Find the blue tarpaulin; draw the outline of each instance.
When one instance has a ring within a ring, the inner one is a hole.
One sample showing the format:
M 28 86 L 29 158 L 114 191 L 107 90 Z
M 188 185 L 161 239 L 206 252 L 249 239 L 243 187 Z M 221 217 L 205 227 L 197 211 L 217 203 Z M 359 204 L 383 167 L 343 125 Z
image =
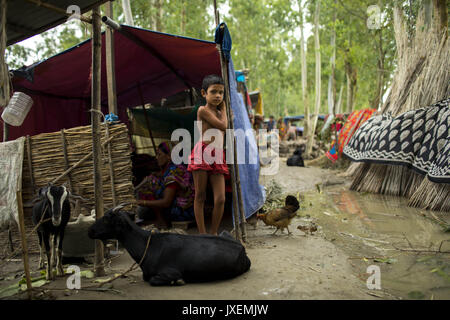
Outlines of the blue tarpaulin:
M 239 164 L 239 174 L 241 185 L 245 216 L 247 218 L 249 217 L 262 207 L 265 201 L 265 193 L 264 189 L 259 183 L 259 176 L 260 168 L 258 150 L 255 137 L 253 133 L 245 135 L 245 151 L 246 159 L 245 164 Z M 234 75 L 234 66 L 230 57 L 229 66 L 229 78 L 231 105 L 234 116 L 234 130 L 241 129 L 245 131 L 252 129 L 252 128 L 242 96 L 237 90 L 237 84 Z

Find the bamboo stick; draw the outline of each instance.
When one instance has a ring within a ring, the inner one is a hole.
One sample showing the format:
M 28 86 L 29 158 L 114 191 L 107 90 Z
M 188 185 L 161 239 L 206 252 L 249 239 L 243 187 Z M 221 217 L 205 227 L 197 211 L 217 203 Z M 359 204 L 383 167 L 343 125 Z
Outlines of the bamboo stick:
M 236 178 L 235 163 L 229 166 L 232 185 L 232 190 L 233 198 L 232 202 L 233 208 L 234 228 L 235 232 L 235 236 L 238 241 L 242 241 L 242 237 L 240 229 L 238 211 L 238 202 Z M 230 109 L 230 96 L 229 87 L 225 84 L 225 89 L 226 109 L 228 121 L 228 127 L 232 129 L 232 119 Z M 226 62 L 223 56 L 222 50 L 220 45 L 216 45 L 219 52 L 220 58 L 222 75 L 226 84 L 228 83 L 227 71 Z M 227 146 L 230 147 L 230 142 L 233 144 L 233 153 L 235 144 L 234 137 L 229 137 L 229 139 L 234 139 L 231 141 L 227 141 Z
M 113 206 L 114 208 L 117 204 L 117 202 L 115 188 L 114 169 L 114 165 L 112 157 L 111 145 L 110 141 L 107 145 L 108 156 L 109 168 L 109 172 L 111 183 L 111 190 L 112 194 Z M 106 124 L 106 137 L 109 138 L 109 128 L 110 124 L 108 121 Z
M 100 116 L 97 112 L 101 112 L 101 31 L 100 12 L 99 7 L 95 7 L 92 11 L 92 82 L 91 89 L 92 109 L 91 113 L 92 137 L 93 147 L 92 152 L 93 158 L 94 188 L 95 208 L 96 220 L 100 219 L 103 215 L 104 208 L 103 205 L 103 190 L 101 167 L 101 149 L 100 138 L 101 134 L 100 125 Z M 95 240 L 95 251 L 94 272 L 97 277 L 105 275 L 104 266 L 104 250 L 102 242 L 99 240 Z
M 235 138 L 233 134 L 233 151 L 234 159 L 233 163 L 235 175 L 236 175 L 235 179 L 238 203 L 240 215 L 240 219 L 241 223 L 240 224 L 242 235 L 242 239 L 245 243 L 247 239 L 245 212 L 243 204 L 241 184 L 240 181 L 239 166 L 237 162 L 237 155 Z M 234 131 L 234 125 L 232 117 L 231 109 L 230 96 L 230 91 L 228 87 L 227 104 L 228 114 L 230 114 L 229 121 L 229 128 Z M 229 86 L 228 70 L 228 66 L 225 66 L 225 70 L 226 74 L 224 76 L 224 82 Z
M 33 173 L 32 159 L 31 144 L 31 140 L 29 135 L 26 136 L 27 146 L 27 161 L 30 174 L 33 191 L 35 194 L 37 191 L 37 190 Z
M 65 165 L 65 170 L 68 170 L 69 168 L 69 163 L 67 149 L 67 145 L 64 132 L 64 129 L 61 129 L 61 141 L 64 155 Z M 73 192 L 73 184 L 70 172 L 66 175 L 68 175 L 69 187 L 69 191 Z
M 18 209 L 19 223 L 20 231 L 21 235 L 22 249 L 22 258 L 24 266 L 27 288 L 28 299 L 31 300 L 32 298 L 32 289 L 31 278 L 29 268 L 28 254 L 28 250 L 24 220 L 23 205 L 22 199 L 22 195 L 21 191 L 17 191 L 16 193 Z
M 116 83 L 115 74 L 115 63 L 114 30 L 111 28 L 106 28 L 105 33 L 105 45 L 106 63 L 108 98 L 108 105 L 110 113 L 118 114 L 117 107 Z M 105 5 L 105 9 L 106 15 L 113 19 L 113 5 L 112 1 L 108 1 Z
M 146 123 L 148 130 L 152 143 L 154 149 L 155 155 L 155 157 L 157 153 L 157 149 L 154 140 L 152 132 L 150 125 L 149 119 L 145 105 L 145 101 L 144 100 L 142 91 L 140 83 L 138 83 L 138 89 L 140 97 L 143 110 L 145 118 Z

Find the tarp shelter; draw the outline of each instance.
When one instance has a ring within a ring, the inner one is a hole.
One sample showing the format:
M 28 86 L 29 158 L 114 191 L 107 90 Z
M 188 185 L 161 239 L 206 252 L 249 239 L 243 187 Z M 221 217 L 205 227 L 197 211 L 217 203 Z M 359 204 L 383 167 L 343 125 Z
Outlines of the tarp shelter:
M 128 124 L 127 109 L 145 103 L 158 103 L 164 98 L 195 88 L 200 89 L 203 77 L 209 74 L 221 74 L 220 56 L 215 42 L 200 40 L 156 32 L 139 28 L 122 25 L 121 28 L 141 40 L 144 46 L 137 44 L 119 32 L 114 32 L 116 85 L 118 114 L 120 121 Z M 91 41 L 87 40 L 67 50 L 36 64 L 15 71 L 13 81 L 13 90 L 25 92 L 32 97 L 34 103 L 26 119 L 21 127 L 10 127 L 10 140 L 21 136 L 56 131 L 89 124 L 91 104 L 91 62 L 92 58 Z M 259 158 L 256 165 L 248 164 L 239 165 L 242 190 L 244 197 L 245 216 L 249 217 L 263 205 L 265 199 L 264 190 L 259 184 Z M 229 70 L 231 106 L 235 117 L 234 128 L 246 130 L 251 127 L 242 98 L 237 91 L 233 65 L 229 57 Z M 102 113 L 108 114 L 107 99 L 105 46 L 102 46 L 102 77 L 101 81 Z M 252 148 L 256 149 L 256 142 L 254 136 L 246 135 L 246 155 Z M 231 38 L 228 44 L 231 50 Z M 103 43 L 105 35 L 101 34 Z M 148 49 L 152 49 L 153 55 Z
M 255 110 L 255 114 L 263 116 L 264 114 L 264 107 L 263 103 L 262 96 L 259 90 L 255 90 L 257 91 L 250 92 L 249 95 L 251 101 L 252 107 Z

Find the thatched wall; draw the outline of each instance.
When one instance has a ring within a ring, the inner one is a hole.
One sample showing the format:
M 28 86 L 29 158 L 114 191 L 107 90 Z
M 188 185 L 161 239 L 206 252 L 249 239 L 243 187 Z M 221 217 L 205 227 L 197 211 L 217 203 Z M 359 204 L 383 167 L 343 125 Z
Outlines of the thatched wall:
M 450 42 L 447 36 L 438 30 L 438 26 L 434 24 L 426 27 L 423 10 L 419 15 L 415 29 L 415 34 L 412 40 L 408 38 L 402 10 L 397 7 L 394 11 L 394 26 L 397 48 L 398 66 L 394 77 L 389 96 L 382 108 L 383 113 L 390 112 L 394 117 L 402 113 L 431 105 L 450 96 L 450 60 L 448 56 L 450 49 Z M 351 189 L 363 192 L 370 192 L 403 196 L 408 197 L 410 206 L 442 211 L 450 211 L 450 186 L 446 184 L 439 184 L 429 181 L 425 176 L 416 174 L 412 170 L 397 166 L 378 164 L 361 163 L 353 166 L 349 169 L 354 177 Z

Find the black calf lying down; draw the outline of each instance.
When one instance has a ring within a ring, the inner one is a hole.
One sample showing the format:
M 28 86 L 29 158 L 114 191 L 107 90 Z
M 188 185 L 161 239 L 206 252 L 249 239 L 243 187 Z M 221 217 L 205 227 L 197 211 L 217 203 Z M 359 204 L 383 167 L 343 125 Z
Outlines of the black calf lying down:
M 146 251 L 146 255 L 141 264 L 144 280 L 155 286 L 159 285 L 184 284 L 184 282 L 203 282 L 233 278 L 249 270 L 251 263 L 246 254 L 245 249 L 238 241 L 226 236 L 198 235 L 187 235 L 167 233 L 153 233 L 143 230 L 130 220 L 128 213 L 119 209 L 110 210 L 100 219 L 91 226 L 88 233 L 90 238 L 103 240 L 112 239 L 117 239 L 138 264 Z M 151 237 L 147 251 L 146 250 L 149 237 Z

